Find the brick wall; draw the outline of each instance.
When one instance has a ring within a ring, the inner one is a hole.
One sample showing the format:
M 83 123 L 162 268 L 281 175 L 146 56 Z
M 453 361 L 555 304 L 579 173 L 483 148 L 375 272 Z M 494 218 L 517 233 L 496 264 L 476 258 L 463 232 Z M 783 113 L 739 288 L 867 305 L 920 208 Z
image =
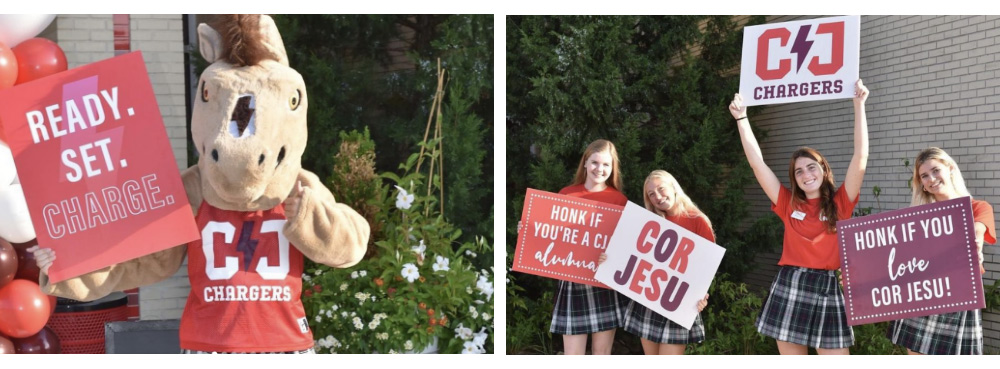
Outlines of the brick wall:
M 1000 62 L 996 56 L 1000 51 L 1000 16 L 862 16 L 860 75 L 872 93 L 867 103 L 870 149 L 868 165 L 858 206 L 886 210 L 900 209 L 909 205 L 910 191 L 905 184 L 913 170 L 903 166 L 903 159 L 912 160 L 920 150 L 933 146 L 942 147 L 956 160 L 974 197 L 991 203 L 995 210 L 1000 210 L 1000 189 L 996 189 L 993 180 L 1000 177 L 1000 78 Z M 841 183 L 853 152 L 853 105 L 849 100 L 771 105 L 762 112 L 750 117 L 753 123 L 768 131 L 768 138 L 760 144 L 765 160 L 783 183 L 787 184 L 787 165 L 791 152 L 800 146 L 810 146 L 820 151 L 830 161 L 837 185 Z M 748 283 L 764 287 L 768 286 L 776 272 L 777 253 L 760 256 L 758 270 L 747 278 Z M 987 352 L 1000 351 L 1000 314 L 984 313 L 984 333 Z M 984 284 L 990 285 L 1000 277 L 1000 247 L 986 244 Z M 746 189 L 754 218 L 769 212 L 769 201 L 756 183 Z M 767 19 L 771 23 L 811 18 L 805 17 L 775 16 Z M 872 190 L 875 185 L 882 189 L 877 203 Z
M 171 142 L 178 167 L 187 168 L 186 134 L 186 117 L 183 54 L 183 27 L 181 15 L 129 15 L 129 36 L 131 40 L 130 50 L 142 52 L 168 136 Z M 59 15 L 56 19 L 56 33 L 55 38 L 66 54 L 69 69 L 109 58 L 114 55 L 113 15 Z M 141 288 L 139 294 L 139 312 L 141 319 L 179 319 L 189 287 L 185 264 L 177 274 L 160 283 Z

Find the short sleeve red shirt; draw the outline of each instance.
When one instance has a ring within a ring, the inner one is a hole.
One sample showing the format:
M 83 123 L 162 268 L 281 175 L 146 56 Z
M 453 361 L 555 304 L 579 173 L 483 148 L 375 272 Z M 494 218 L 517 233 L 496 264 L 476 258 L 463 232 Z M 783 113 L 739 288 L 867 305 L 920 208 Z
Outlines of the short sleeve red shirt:
M 679 216 L 667 216 L 666 219 L 714 243 L 715 243 L 715 238 L 711 227 L 707 219 L 703 216 L 677 215 Z
M 820 217 L 820 199 L 807 199 L 805 204 L 797 204 L 793 207 L 791 203 L 792 194 L 788 188 L 782 186 L 779 192 L 778 202 L 772 205 L 772 209 L 784 223 L 783 251 L 778 265 L 796 266 L 815 269 L 828 270 L 839 269 L 841 262 L 837 252 L 837 234 L 828 232 L 825 223 Z M 842 184 L 834 194 L 834 202 L 837 209 L 838 220 L 850 219 L 858 200 L 850 201 Z
M 609 186 L 601 191 L 591 192 L 587 190 L 583 184 L 569 186 L 560 190 L 559 194 L 608 203 L 621 206 L 625 206 L 628 200 L 621 192 Z
M 997 242 L 996 237 L 994 213 L 991 205 L 984 201 L 976 200 L 972 200 L 972 204 L 975 222 L 984 224 L 987 228 L 987 230 L 984 236 L 984 243 L 993 244 Z

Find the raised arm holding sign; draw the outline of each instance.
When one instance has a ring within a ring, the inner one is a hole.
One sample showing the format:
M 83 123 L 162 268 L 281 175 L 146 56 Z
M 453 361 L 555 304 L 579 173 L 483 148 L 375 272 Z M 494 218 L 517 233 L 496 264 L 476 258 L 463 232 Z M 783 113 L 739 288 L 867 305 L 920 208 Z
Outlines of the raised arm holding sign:
M 837 250 L 835 227 L 837 219 L 850 219 L 854 207 L 857 203 L 868 157 L 868 137 L 865 104 L 870 91 L 857 79 L 854 94 L 855 115 L 854 130 L 854 153 L 843 183 L 838 190 L 834 185 L 833 175 L 827 161 L 819 152 L 805 146 L 793 152 L 789 168 L 790 188 L 784 187 L 764 160 L 758 143 L 752 132 L 746 113 L 746 106 L 741 94 L 736 94 L 729 108 L 737 124 L 746 156 L 757 180 L 772 203 L 772 209 L 782 220 L 785 226 L 782 256 L 778 264 L 782 267 L 772 284 L 770 293 L 756 326 L 760 333 L 776 339 L 779 351 L 783 354 L 806 354 L 808 347 L 815 347 L 819 354 L 846 354 L 854 341 L 853 332 L 847 324 L 844 301 L 835 272 L 840 266 Z M 803 320 L 816 322 L 808 325 L 794 323 Z M 815 321 L 811 317 L 825 317 Z

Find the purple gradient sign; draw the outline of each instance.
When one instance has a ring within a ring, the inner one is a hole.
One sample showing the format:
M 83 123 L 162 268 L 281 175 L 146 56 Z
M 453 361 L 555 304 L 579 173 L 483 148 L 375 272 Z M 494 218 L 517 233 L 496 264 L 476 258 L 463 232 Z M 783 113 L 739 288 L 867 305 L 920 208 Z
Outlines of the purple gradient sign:
M 837 227 L 842 259 L 844 291 L 848 322 L 851 326 L 912 317 L 984 308 L 985 303 L 976 247 L 973 215 L 970 196 L 837 222 Z

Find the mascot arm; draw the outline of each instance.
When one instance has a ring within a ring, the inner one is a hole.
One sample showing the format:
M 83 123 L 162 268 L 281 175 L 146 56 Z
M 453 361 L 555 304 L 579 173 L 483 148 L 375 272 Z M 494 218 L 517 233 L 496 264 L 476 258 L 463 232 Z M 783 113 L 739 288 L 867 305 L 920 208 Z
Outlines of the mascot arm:
M 39 282 L 43 292 L 52 295 L 83 301 L 96 300 L 113 292 L 126 290 L 155 283 L 167 278 L 177 272 L 183 261 L 186 251 L 186 245 L 182 245 L 100 269 L 83 275 L 53 284 L 49 283 L 47 274 L 40 273 Z
M 287 239 L 301 251 L 303 255 L 315 262 L 334 267 L 350 267 L 359 262 L 366 252 L 370 233 L 370 227 L 366 219 L 353 209 L 344 204 L 337 203 L 332 194 L 313 173 L 302 170 L 298 177 L 304 189 L 297 214 L 288 219 L 283 230 Z
M 39 283 L 44 293 L 82 301 L 91 301 L 105 296 L 113 292 L 126 290 L 159 282 L 175 274 L 182 265 L 186 252 L 186 245 L 181 245 L 117 264 L 54 284 L 49 283 L 47 274 L 41 272 Z M 195 214 L 202 200 L 198 169 L 196 165 L 183 171 L 181 175 L 192 210 Z

